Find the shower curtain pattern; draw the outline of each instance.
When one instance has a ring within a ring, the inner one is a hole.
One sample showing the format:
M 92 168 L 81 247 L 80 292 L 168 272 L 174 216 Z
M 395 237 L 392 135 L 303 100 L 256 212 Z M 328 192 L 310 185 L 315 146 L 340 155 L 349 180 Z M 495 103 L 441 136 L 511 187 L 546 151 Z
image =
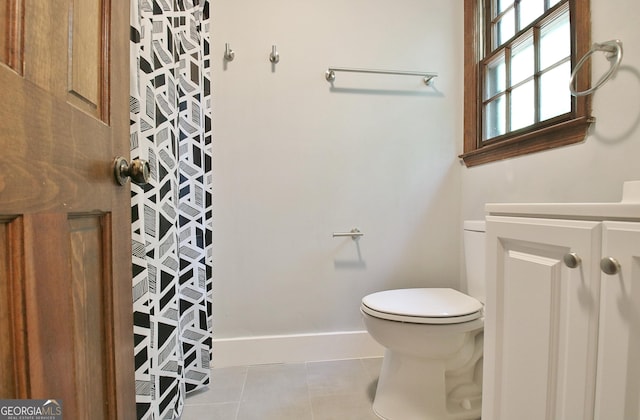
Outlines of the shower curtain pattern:
M 147 159 L 151 168 L 151 181 L 143 187 L 132 185 L 132 250 L 137 419 L 176 419 L 181 415 L 185 394 L 208 383 L 211 352 L 211 292 L 212 288 L 211 261 L 211 129 L 209 27 L 209 3 L 205 0 L 131 0 L 131 85 L 130 110 L 131 158 Z

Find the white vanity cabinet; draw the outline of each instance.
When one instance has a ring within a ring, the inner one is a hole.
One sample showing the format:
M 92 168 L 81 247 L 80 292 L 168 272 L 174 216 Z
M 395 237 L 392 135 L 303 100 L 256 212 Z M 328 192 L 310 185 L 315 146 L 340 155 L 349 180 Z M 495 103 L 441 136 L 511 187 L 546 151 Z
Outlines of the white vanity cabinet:
M 487 205 L 487 292 L 485 314 L 485 352 L 482 420 L 640 420 L 640 203 L 611 203 L 620 207 L 610 210 L 604 204 L 544 205 L 505 204 Z

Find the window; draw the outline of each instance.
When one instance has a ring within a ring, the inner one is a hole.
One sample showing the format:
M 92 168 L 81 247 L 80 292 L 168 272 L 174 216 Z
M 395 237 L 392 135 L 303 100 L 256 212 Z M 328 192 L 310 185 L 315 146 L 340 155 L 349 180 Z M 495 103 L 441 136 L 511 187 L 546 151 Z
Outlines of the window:
M 591 122 L 589 97 L 572 97 L 568 85 L 572 67 L 589 49 L 589 0 L 465 0 L 465 37 L 464 152 L 461 156 L 467 166 L 471 166 L 582 141 Z M 578 90 L 588 89 L 590 83 L 590 67 L 584 65 L 576 77 Z

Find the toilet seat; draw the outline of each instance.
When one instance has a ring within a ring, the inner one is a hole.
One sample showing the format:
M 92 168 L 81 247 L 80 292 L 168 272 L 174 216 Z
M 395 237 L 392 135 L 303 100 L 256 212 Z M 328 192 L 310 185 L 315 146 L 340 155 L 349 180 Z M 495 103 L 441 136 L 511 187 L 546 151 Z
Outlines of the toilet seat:
M 362 311 L 374 317 L 394 321 L 423 324 L 453 324 L 471 321 L 482 317 L 482 303 L 476 299 L 453 289 L 447 288 L 415 288 L 411 289 L 400 289 L 381 291 L 363 297 L 361 307 Z

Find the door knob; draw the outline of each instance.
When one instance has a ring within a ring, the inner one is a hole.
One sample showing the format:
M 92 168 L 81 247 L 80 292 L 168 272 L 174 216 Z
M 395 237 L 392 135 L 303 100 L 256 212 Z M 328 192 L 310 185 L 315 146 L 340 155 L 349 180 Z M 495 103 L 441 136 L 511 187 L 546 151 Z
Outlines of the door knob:
M 600 265 L 601 270 L 606 274 L 613 275 L 617 274 L 620 270 L 620 264 L 615 258 L 611 257 L 606 257 L 601 260 Z
M 564 255 L 563 260 L 566 266 L 570 268 L 576 268 L 581 263 L 581 259 L 577 254 L 572 252 L 573 253 L 568 253 Z
M 148 183 L 150 179 L 150 167 L 147 161 L 139 159 L 132 160 L 130 165 L 124 157 L 117 157 L 114 162 L 114 175 L 116 182 L 120 185 L 125 185 L 128 179 L 130 178 L 132 182 L 138 185 L 144 185 Z

